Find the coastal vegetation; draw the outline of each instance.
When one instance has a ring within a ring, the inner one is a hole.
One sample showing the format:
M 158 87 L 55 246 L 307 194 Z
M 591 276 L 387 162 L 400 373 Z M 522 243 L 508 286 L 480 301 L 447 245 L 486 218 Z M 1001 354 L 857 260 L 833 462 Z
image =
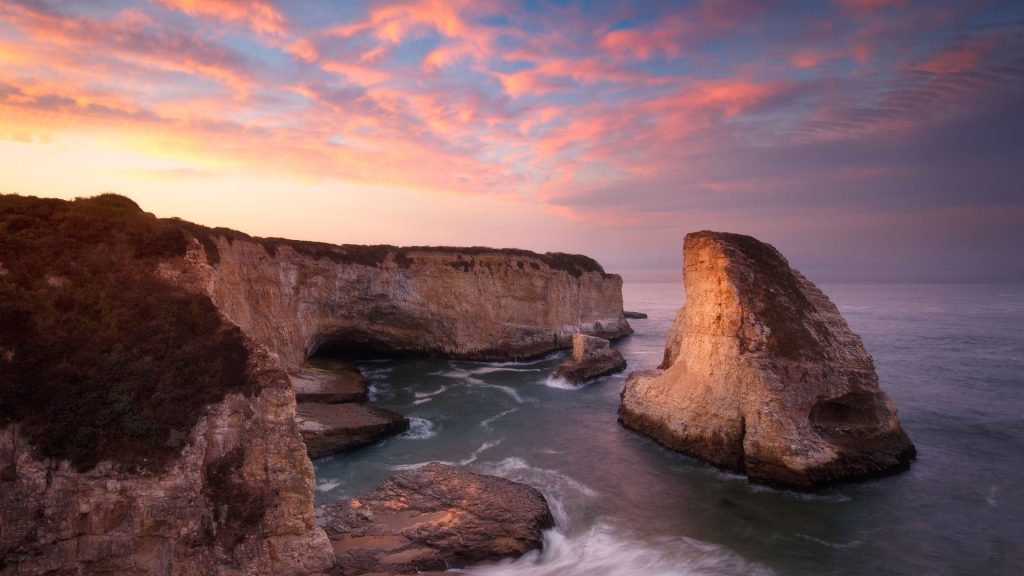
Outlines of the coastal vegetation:
M 247 350 L 240 330 L 223 322 L 209 298 L 168 284 L 154 275 L 157 260 L 185 253 L 186 239 L 175 222 L 154 218 L 125 197 L 106 195 L 71 202 L 5 195 L 0 197 L 0 421 L 0 427 L 16 421 L 41 457 L 69 460 L 78 470 L 88 470 L 104 459 L 132 468 L 158 472 L 178 453 L 203 408 L 231 391 L 249 392 L 246 375 Z

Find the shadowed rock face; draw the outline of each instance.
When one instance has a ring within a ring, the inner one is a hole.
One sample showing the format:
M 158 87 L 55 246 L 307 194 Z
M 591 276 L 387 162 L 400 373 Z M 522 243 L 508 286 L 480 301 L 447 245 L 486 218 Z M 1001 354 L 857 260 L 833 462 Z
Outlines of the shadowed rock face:
M 294 396 L 286 375 L 266 351 L 253 346 L 248 372 L 255 391 L 250 397 L 235 392 L 207 408 L 187 437 L 179 439 L 187 444 L 176 462 L 161 473 L 139 474 L 104 461 L 88 472 L 78 472 L 65 460 L 40 459 L 15 426 L 0 427 L 0 469 L 11 473 L 0 479 L 0 574 L 113 574 L 150 575 L 273 574 L 300 576 L 323 574 L 334 564 L 327 536 L 315 524 L 312 499 L 314 472 L 296 428 Z
M 336 573 L 347 575 L 370 573 L 410 573 L 427 570 L 444 570 L 469 564 L 519 555 L 540 547 L 542 530 L 553 526 L 553 519 L 544 496 L 531 487 L 497 477 L 476 474 L 437 463 L 432 463 L 420 468 L 398 473 L 368 494 L 321 507 L 320 514 L 338 560 Z
M 630 374 L 622 396 L 620 422 L 670 447 L 705 459 L 719 466 L 745 472 L 754 481 L 804 489 L 845 480 L 869 477 L 905 469 L 915 454 L 914 446 L 901 428 L 894 405 L 880 388 L 872 359 L 832 302 L 789 264 L 776 249 L 749 236 L 704 231 L 687 235 L 684 244 L 684 280 L 687 298 L 667 338 L 664 363 L 656 370 Z

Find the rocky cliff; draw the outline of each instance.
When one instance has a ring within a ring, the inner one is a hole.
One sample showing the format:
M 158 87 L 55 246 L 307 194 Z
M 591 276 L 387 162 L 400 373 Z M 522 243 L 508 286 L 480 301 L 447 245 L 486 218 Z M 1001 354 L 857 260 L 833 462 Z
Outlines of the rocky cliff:
M 324 532 L 316 526 L 312 504 L 313 470 L 294 422 L 295 398 L 286 375 L 269 355 L 256 349 L 248 364 L 253 394 L 232 393 L 207 407 L 182 442 L 182 453 L 170 466 L 158 472 L 133 471 L 106 460 L 86 472 L 78 470 L 67 460 L 42 458 L 14 424 L 0 428 L 0 531 L 0 574 L 130 574 L 147 575 L 270 574 L 295 575 L 322 574 L 334 565 L 333 553 Z
M 274 355 L 225 321 L 202 289 L 164 281 L 155 272 L 160 262 L 182 261 L 189 241 L 176 224 L 151 217 L 125 198 L 108 195 L 71 202 L 0 195 L 0 441 L 0 574 L 319 574 L 333 566 L 332 548 L 313 516 L 313 469 L 296 426 L 294 391 Z
M 621 277 L 606 273 L 596 262 L 580 256 L 475 248 L 398 248 L 386 246 L 336 246 L 271 239 L 252 239 L 210 231 L 196 232 L 204 241 L 204 255 L 213 264 L 202 274 L 205 287 L 220 310 L 251 337 L 278 353 L 285 369 L 296 370 L 311 354 L 324 347 L 352 351 L 367 350 L 382 354 L 436 355 L 467 359 L 511 359 L 534 356 L 571 345 L 572 334 L 579 332 L 613 339 L 632 332 L 622 312 Z
M 704 231 L 687 235 L 684 244 L 684 281 L 687 300 L 667 338 L 664 363 L 656 370 L 631 374 L 622 395 L 620 422 L 672 448 L 703 458 L 719 466 L 745 472 L 752 480 L 784 486 L 806 488 L 904 469 L 916 451 L 901 427 L 894 406 L 886 394 L 880 390 L 873 362 L 858 336 L 851 331 L 837 309 L 819 289 L 791 267 L 777 250 L 748 236 Z
M 320 574 L 334 566 L 332 547 L 313 515 L 313 470 L 295 423 L 295 395 L 287 373 L 322 346 L 472 358 L 504 358 L 538 354 L 567 345 L 574 331 L 620 336 L 630 332 L 621 309 L 621 280 L 585 257 L 506 250 L 331 246 L 282 240 L 253 239 L 241 233 L 152 217 L 126 198 L 110 195 L 68 202 L 0 194 L 0 574 L 82 573 L 151 574 Z

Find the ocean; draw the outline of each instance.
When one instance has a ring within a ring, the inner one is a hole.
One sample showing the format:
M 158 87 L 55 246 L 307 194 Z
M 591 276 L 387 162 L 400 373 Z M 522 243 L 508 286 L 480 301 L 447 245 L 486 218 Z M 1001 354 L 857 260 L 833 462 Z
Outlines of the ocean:
M 883 389 L 892 397 L 919 455 L 908 473 L 804 494 L 753 485 L 744 478 L 663 448 L 616 423 L 619 396 L 628 371 L 653 368 L 661 361 L 667 329 L 684 298 L 681 282 L 624 284 L 625 309 L 648 313 L 648 320 L 631 320 L 636 333 L 616 343 L 630 364 L 626 371 L 573 389 L 550 379 L 565 353 L 526 362 L 486 363 L 428 359 L 374 360 L 359 365 L 371 382 L 372 402 L 412 417 L 411 431 L 370 447 L 315 462 L 317 504 L 350 497 L 371 489 L 397 470 L 436 460 L 530 484 L 546 494 L 557 524 L 545 534 L 544 549 L 512 561 L 467 568 L 462 573 L 485 575 L 1013 575 L 1024 574 L 1024 327 L 1024 283 L 877 281 L 862 276 L 830 281 L 807 274 L 831 298 L 874 357 Z

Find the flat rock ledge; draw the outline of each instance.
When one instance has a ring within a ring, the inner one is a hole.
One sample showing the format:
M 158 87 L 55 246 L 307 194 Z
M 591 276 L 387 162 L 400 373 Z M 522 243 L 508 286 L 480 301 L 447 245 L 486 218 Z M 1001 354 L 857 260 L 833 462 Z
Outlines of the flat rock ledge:
M 579 334 L 575 334 L 573 338 L 573 354 L 563 362 L 558 369 L 555 376 L 576 384 L 608 374 L 619 372 L 625 369 L 627 364 L 621 353 L 610 347 L 610 342 L 605 339 Z
M 404 432 L 409 429 L 409 420 L 400 414 L 384 409 L 356 403 L 333 404 L 311 403 L 297 404 L 296 413 L 296 423 L 305 443 L 309 456 L 313 460 L 366 445 L 387 437 Z
M 311 362 L 290 376 L 291 381 L 295 389 L 297 403 L 318 403 L 333 404 L 355 402 L 366 402 L 368 398 L 368 384 L 356 365 L 335 361 L 320 360 L 315 363 Z
M 624 317 L 628 319 L 646 319 L 649 317 L 646 313 L 631 311 L 624 311 Z
M 423 571 L 439 571 L 509 557 L 516 557 L 541 546 L 542 531 L 553 526 L 553 518 L 544 496 L 532 487 L 497 477 L 477 474 L 436 463 L 397 473 L 369 494 L 319 507 L 320 521 L 333 546 L 337 561 L 334 573 L 345 576 L 370 573 L 385 574 L 405 574 Z

